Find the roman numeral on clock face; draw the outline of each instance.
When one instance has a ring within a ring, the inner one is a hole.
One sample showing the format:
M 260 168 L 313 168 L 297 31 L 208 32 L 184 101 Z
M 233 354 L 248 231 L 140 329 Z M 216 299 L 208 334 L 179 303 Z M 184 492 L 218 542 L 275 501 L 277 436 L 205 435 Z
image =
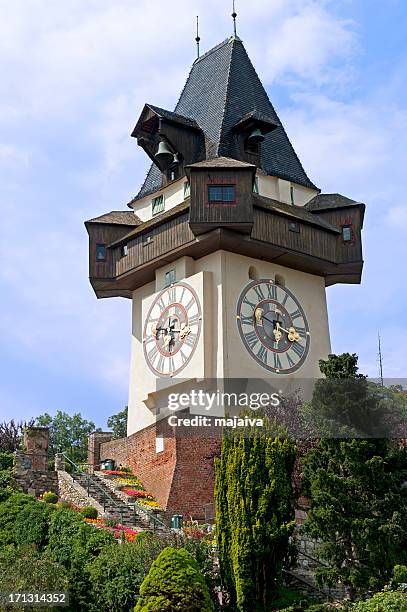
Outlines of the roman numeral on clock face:
M 290 312 L 290 316 L 293 322 L 294 321 L 298 318 L 303 316 L 300 310 L 298 309 L 291 313 Z
M 246 325 L 253 326 L 253 316 L 249 316 L 241 315 L 240 320 L 242 325 Z
M 244 335 L 245 337 L 246 342 L 251 350 L 259 343 L 259 339 L 256 333 L 257 332 L 252 331 Z
M 263 362 L 267 365 L 268 357 L 268 353 L 267 348 L 263 345 L 262 344 L 258 352 L 257 353 L 257 357 Z
M 176 289 L 175 287 L 171 287 L 168 291 L 169 299 L 170 303 L 172 303 L 176 301 Z
M 268 293 L 268 298 L 270 299 L 277 300 L 277 287 L 273 284 L 270 283 L 267 287 Z
M 305 347 L 300 344 L 299 344 L 296 342 L 294 342 L 290 350 L 297 354 L 297 356 L 301 358 L 303 356 L 305 349 Z
M 274 353 L 273 357 L 274 359 L 274 368 L 280 370 L 282 367 L 282 363 L 280 357 L 278 353 Z
M 265 296 L 263 292 L 262 287 L 261 285 L 255 285 L 253 288 L 256 293 L 258 300 L 260 301 L 264 300 Z
M 199 324 L 199 315 L 197 314 L 188 319 L 188 323 L 190 327 Z

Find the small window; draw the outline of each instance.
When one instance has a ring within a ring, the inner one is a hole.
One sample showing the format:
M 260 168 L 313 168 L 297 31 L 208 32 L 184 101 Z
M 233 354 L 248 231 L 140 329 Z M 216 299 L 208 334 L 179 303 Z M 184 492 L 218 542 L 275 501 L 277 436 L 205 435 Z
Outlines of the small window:
M 161 195 L 155 198 L 153 198 L 152 203 L 152 215 L 154 216 L 164 211 L 165 205 L 164 200 L 164 196 L 162 193 Z
M 259 184 L 258 177 L 255 177 L 253 185 L 253 193 L 258 194 L 259 194 Z
M 144 235 L 142 239 L 143 246 L 146 246 L 152 243 L 153 243 L 153 239 L 152 235 Z
M 235 192 L 235 185 L 208 185 L 208 198 L 209 202 L 214 203 L 234 203 L 236 199 Z
M 344 225 L 342 228 L 342 237 L 344 242 L 351 242 L 353 238 L 352 229 L 353 228 L 349 225 Z
M 176 273 L 175 269 L 172 269 L 165 273 L 165 286 L 168 287 L 175 283 L 176 279 Z
M 121 246 L 121 257 L 126 257 L 128 254 L 128 245 L 126 244 Z
M 296 222 L 289 222 L 289 231 L 296 233 L 300 233 L 300 227 L 298 223 Z
M 96 261 L 101 262 L 106 261 L 106 245 L 104 244 L 97 244 L 96 247 Z
M 188 181 L 184 183 L 184 199 L 186 199 L 190 197 L 190 182 Z
M 156 437 L 156 454 L 157 454 L 164 451 L 164 439 L 163 434 L 158 434 Z

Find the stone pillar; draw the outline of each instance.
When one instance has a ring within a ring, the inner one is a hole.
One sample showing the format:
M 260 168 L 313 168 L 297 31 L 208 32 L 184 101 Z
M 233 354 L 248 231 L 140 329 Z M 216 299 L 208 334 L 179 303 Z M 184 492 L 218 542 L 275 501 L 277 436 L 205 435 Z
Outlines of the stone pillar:
M 48 455 L 49 433 L 49 428 L 43 427 L 27 427 L 24 433 L 24 441 L 25 453 L 31 458 L 32 464 L 32 470 L 37 471 L 48 471 Z
M 62 454 L 58 453 L 55 456 L 55 471 L 66 471 L 66 468 L 65 459 Z
M 113 436 L 112 432 L 95 432 L 90 435 L 88 441 L 88 463 L 92 470 L 99 469 L 100 463 L 100 447 L 102 443 L 108 442 L 112 440 Z

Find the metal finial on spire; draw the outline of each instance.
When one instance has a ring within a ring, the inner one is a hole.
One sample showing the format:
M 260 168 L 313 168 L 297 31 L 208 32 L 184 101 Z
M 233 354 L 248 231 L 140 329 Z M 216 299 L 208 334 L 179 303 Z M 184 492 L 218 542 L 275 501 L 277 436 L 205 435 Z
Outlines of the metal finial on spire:
M 237 15 L 235 7 L 235 0 L 233 0 L 233 11 L 232 16 L 234 23 L 234 35 L 236 38 L 237 34 L 237 26 L 236 21 Z
M 196 21 L 196 38 L 195 38 L 197 46 L 197 58 L 201 57 L 200 56 L 200 41 L 201 39 L 199 35 L 199 16 L 197 16 Z

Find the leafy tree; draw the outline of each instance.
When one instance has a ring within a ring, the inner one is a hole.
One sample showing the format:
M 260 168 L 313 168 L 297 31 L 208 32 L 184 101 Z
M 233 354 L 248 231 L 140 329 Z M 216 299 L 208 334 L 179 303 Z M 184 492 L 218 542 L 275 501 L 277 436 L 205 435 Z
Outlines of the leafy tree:
M 389 439 L 348 439 L 332 438 L 322 439 L 317 446 L 308 452 L 303 460 L 305 490 L 311 497 L 312 503 L 304 528 L 309 535 L 320 540 L 319 555 L 328 562 L 330 566 L 318 568 L 316 576 L 319 582 L 332 586 L 339 580 L 348 587 L 352 599 L 361 591 L 383 586 L 391 576 L 392 568 L 397 562 L 402 563 L 406 557 L 407 527 L 407 488 L 402 486 L 407 477 L 406 449 L 401 448 Z M 311 406 L 329 418 L 330 402 L 340 405 L 341 397 L 343 406 L 342 417 L 347 421 L 348 433 L 353 428 L 359 431 L 366 428 L 359 415 L 374 414 L 377 422 L 381 420 L 380 402 L 375 395 L 369 395 L 366 379 L 357 373 L 357 356 L 342 355 L 337 357 L 332 355 L 327 362 L 320 362 L 320 368 L 328 377 L 317 384 Z M 352 382 L 356 380 L 361 381 L 354 399 Z M 352 417 L 351 405 L 357 410 L 358 400 L 362 406 L 362 410 Z M 343 386 L 343 381 L 349 382 L 349 387 Z
M 87 454 L 88 436 L 95 431 L 95 425 L 92 421 L 84 420 L 78 412 L 72 416 L 59 410 L 53 418 L 47 412 L 36 419 L 37 426 L 49 427 L 49 448 L 52 455 L 58 452 L 63 452 L 75 463 L 87 461 Z M 100 431 L 99 427 L 96 431 Z
M 107 424 L 109 428 L 113 431 L 113 439 L 125 438 L 127 435 L 127 427 L 128 409 L 127 405 L 123 410 L 116 414 L 108 418 Z
M 0 452 L 13 452 L 17 450 L 21 447 L 24 429 L 34 425 L 35 420 L 32 419 L 28 422 L 17 422 L 13 420 L 7 422 L 5 421 L 0 423 Z
M 217 523 L 217 536 L 222 585 L 229 594 L 233 608 L 243 612 L 249 609 L 267 611 L 280 585 L 283 566 L 289 562 L 291 553 L 290 538 L 295 526 L 293 484 L 293 471 L 296 454 L 295 446 L 290 440 L 257 435 L 253 433 L 252 437 L 236 434 L 224 437 L 220 459 L 216 463 L 216 477 L 215 492 Z
M 4 489 L 12 484 L 13 478 L 14 454 L 9 452 L 0 452 L 0 489 Z
M 135 612 L 161 612 L 177 610 L 187 610 L 191 612 L 212 612 L 214 609 L 205 580 L 201 573 L 194 558 L 184 549 L 175 549 L 167 546 L 160 554 L 152 565 L 140 588 L 140 597 L 135 608 Z

